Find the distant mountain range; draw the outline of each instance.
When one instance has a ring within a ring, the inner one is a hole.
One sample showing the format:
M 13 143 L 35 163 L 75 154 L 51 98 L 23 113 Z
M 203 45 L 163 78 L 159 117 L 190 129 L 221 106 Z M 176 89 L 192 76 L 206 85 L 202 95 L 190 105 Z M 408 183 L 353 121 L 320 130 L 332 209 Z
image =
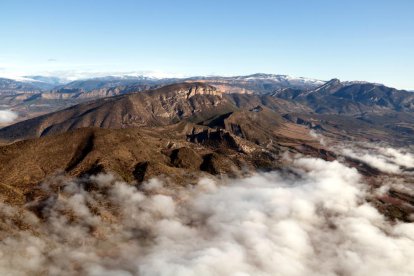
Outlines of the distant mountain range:
M 26 76 L 14 79 L 0 79 L 1 89 L 12 89 L 19 86 L 25 86 L 30 87 L 34 90 L 55 90 L 55 91 L 72 89 L 77 89 L 81 91 L 89 91 L 102 88 L 111 88 L 119 86 L 146 84 L 160 84 L 198 80 L 226 82 L 232 81 L 240 83 L 261 83 L 266 90 L 276 87 L 291 87 L 302 88 L 315 87 L 324 83 L 324 81 L 304 78 L 301 77 L 297 78 L 286 75 L 262 74 L 252 74 L 254 75 L 227 77 L 217 76 L 199 76 L 179 78 L 175 77 L 160 77 L 141 75 L 120 75 L 99 77 L 87 78 L 82 78 L 72 81 L 64 78 L 45 76 Z
M 171 77 L 164 74 L 128 74 L 124 75 L 119 75 L 80 79 L 74 81 L 70 81 L 66 78 L 43 76 L 27 76 L 13 79 L 0 79 L 0 108 L 11 109 L 19 114 L 19 120 L 22 120 L 61 109 L 90 100 L 154 89 L 171 84 L 185 82 L 203 82 L 209 84 L 226 93 L 240 93 L 263 94 L 269 93 L 281 88 L 310 89 L 315 88 L 324 83 L 323 81 L 303 78 L 296 78 L 284 75 L 258 74 L 243 76 L 230 77 L 212 76 L 205 76 L 181 78 Z
M 379 121 L 372 116 L 395 116 L 394 113 L 398 113 L 399 121 L 388 126 L 408 134 L 414 132 L 414 128 L 405 123 L 411 121 L 414 108 L 414 93 L 387 87 L 381 84 L 357 81 L 353 82 L 342 82 L 337 79 L 325 81 L 303 78 L 297 78 L 285 75 L 261 74 L 229 77 L 217 76 L 200 76 L 184 78 L 169 78 L 141 75 L 119 75 L 71 81 L 56 77 L 28 76 L 17 80 L 5 79 L 0 79 L 0 107 L 4 109 L 11 109 L 19 114 L 19 120 L 23 120 L 69 107 L 78 104 L 103 98 L 157 89 L 167 85 L 182 83 L 202 83 L 213 87 L 224 94 L 247 94 L 278 98 L 299 104 L 317 116 L 332 115 L 344 115 L 354 119 L 359 116 L 360 120 L 371 121 Z M 309 117 L 302 112 L 293 116 L 291 111 L 289 116 L 296 119 Z
M 253 109 L 258 106 L 266 107 L 284 114 L 290 112 L 306 112 L 310 110 L 304 106 L 268 95 L 244 94 L 233 94 L 225 93 L 210 85 L 198 82 L 167 85 L 157 89 L 138 93 L 133 93 L 100 99 L 77 105 L 70 108 L 41 116 L 4 128 L 0 130 L 0 137 L 6 140 L 13 139 L 19 140 L 43 136 L 48 134 L 59 133 L 83 127 L 119 128 L 145 126 L 164 126 L 181 121 L 194 122 L 198 123 L 211 120 L 215 121 L 218 117 L 235 111 L 241 108 L 248 109 Z
M 48 114 L 18 123 L 0 130 L 0 138 L 6 141 L 33 138 L 52 133 L 59 133 L 83 127 L 123 128 L 133 126 L 164 126 L 185 119 L 189 122 L 198 122 L 212 120 L 214 116 L 223 116 L 240 108 L 249 109 L 266 107 L 278 112 L 285 120 L 329 133 L 347 139 L 352 136 L 359 135 L 360 139 L 379 141 L 386 139 L 404 143 L 411 141 L 414 133 L 414 93 L 398 90 L 383 85 L 361 82 L 340 82 L 337 78 L 317 86 L 318 82 L 300 79 L 290 80 L 286 77 L 257 74 L 251 76 L 231 78 L 227 77 L 210 77 L 199 80 L 194 78 L 178 84 L 176 79 L 150 79 L 124 86 L 104 87 L 90 91 L 66 88 L 37 94 L 30 94 L 26 98 L 21 95 L 15 96 L 23 102 L 14 106 L 24 111 L 36 110 L 35 115 Z M 111 86 L 120 79 L 104 78 L 84 81 L 88 83 Z M 201 94 L 196 97 L 189 97 L 192 93 Z M 83 86 L 83 81 L 74 83 Z M 48 112 L 61 110 L 54 113 Z M 214 110 L 213 115 L 209 110 Z
M 414 93 L 387 87 L 383 85 L 363 82 L 349 83 L 344 83 L 337 79 L 334 79 L 315 89 L 305 90 L 290 88 L 284 88 L 276 90 L 273 95 L 280 98 L 292 100 L 305 104 L 312 108 L 316 113 L 327 114 L 362 114 L 372 112 L 399 111 L 414 111 Z

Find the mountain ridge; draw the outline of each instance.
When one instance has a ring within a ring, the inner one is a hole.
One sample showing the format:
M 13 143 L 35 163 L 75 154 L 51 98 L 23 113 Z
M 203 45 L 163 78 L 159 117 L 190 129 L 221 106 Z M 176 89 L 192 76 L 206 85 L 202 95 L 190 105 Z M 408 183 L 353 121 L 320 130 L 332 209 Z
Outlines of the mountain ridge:
M 346 114 L 350 115 L 361 114 L 368 112 L 374 113 L 391 111 L 402 112 L 414 112 L 414 94 L 405 90 L 399 90 L 385 86 L 386 85 L 361 82 L 356 83 L 342 82 L 338 79 L 333 79 L 315 89 L 301 91 L 292 89 L 278 90 L 272 93 L 273 96 L 296 101 L 311 107 L 316 113 L 327 114 Z
M 216 116 L 236 111 L 241 108 L 250 109 L 260 105 L 266 106 L 271 109 L 286 112 L 294 110 L 301 112 L 307 111 L 306 107 L 269 96 L 251 95 L 227 94 L 205 83 L 182 83 L 169 85 L 153 90 L 104 98 L 73 106 L 63 110 L 31 119 L 0 129 L 0 137 L 5 140 L 18 140 L 43 136 L 49 133 L 56 133 L 82 127 L 124 128 L 134 126 L 161 126 L 177 122 L 184 119 L 194 122 L 200 122 Z

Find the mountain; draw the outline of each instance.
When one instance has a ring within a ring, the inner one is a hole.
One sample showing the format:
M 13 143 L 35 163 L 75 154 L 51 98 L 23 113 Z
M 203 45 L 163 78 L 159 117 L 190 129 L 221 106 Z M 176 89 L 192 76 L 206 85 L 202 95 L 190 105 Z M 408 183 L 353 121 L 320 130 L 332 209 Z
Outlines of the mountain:
M 324 83 L 323 81 L 303 78 L 296 78 L 285 75 L 261 74 L 252 74 L 254 75 L 229 77 L 215 76 L 199 76 L 184 78 L 159 78 L 136 75 L 138 76 L 111 76 L 78 80 L 54 88 L 52 93 L 62 93 L 66 94 L 71 93 L 73 97 L 86 97 L 91 98 L 91 95 L 106 95 L 111 90 L 118 90 L 117 94 L 127 93 L 131 88 L 145 90 L 175 83 L 186 82 L 203 82 L 214 86 L 228 93 L 256 93 L 260 94 L 269 92 L 279 88 L 284 88 L 288 87 L 304 89 L 309 89 L 314 88 Z
M 225 77 L 213 76 L 207 77 L 203 76 L 184 78 L 179 78 L 162 74 L 131 74 L 119 74 L 111 76 L 105 76 L 90 78 L 80 79 L 70 82 L 67 78 L 82 78 L 82 75 L 60 77 L 33 75 L 13 79 L 2 79 L 3 87 L 0 91 L 0 107 L 10 109 L 19 114 L 17 121 L 21 121 L 69 107 L 74 105 L 92 100 L 97 99 L 155 89 L 171 84 L 185 82 L 202 82 L 208 84 L 212 84 L 221 91 L 228 93 L 237 93 L 262 94 L 280 87 L 304 87 L 311 88 L 316 86 L 319 81 L 302 78 L 294 78 L 283 75 L 257 74 L 247 76 Z
M 259 92 L 261 93 L 283 87 L 289 87 L 305 89 L 314 88 L 324 83 L 324 81 L 299 77 L 300 78 L 293 77 L 286 75 L 281 75 L 257 73 L 252 75 L 227 77 L 219 76 L 213 76 L 175 77 L 166 77 L 162 75 L 160 77 L 149 75 L 134 75 L 128 74 L 124 75 L 120 74 L 111 76 L 91 77 L 80 78 L 76 80 L 69 81 L 65 78 L 50 76 L 26 76 L 9 81 L 17 82 L 21 85 L 29 85 L 43 90 L 64 91 L 73 90 L 71 91 L 89 92 L 96 89 L 132 86 L 137 85 L 162 85 L 190 81 L 194 81 L 217 82 L 217 84 L 225 85 L 235 88 L 244 88 L 252 92 Z
M 269 94 L 275 97 L 300 103 L 312 109 L 313 113 L 298 113 L 292 112 L 284 117 L 292 122 L 303 124 L 315 129 L 321 130 L 340 139 L 355 139 L 374 142 L 386 141 L 401 145 L 408 145 L 414 142 L 413 138 L 414 130 L 414 93 L 387 87 L 383 85 L 364 82 L 342 82 L 336 78 L 315 89 L 305 90 L 289 88 L 279 89 Z
M 31 76 L 24 76 L 23 79 L 26 83 L 29 83 L 43 90 L 50 90 L 60 85 L 62 85 L 68 82 L 67 80 L 62 78 L 53 76 L 48 76 L 35 75 Z
M 20 81 L 4 78 L 0 78 L 0 94 L 6 94 L 27 93 L 35 93 L 40 91 L 39 87 L 36 86 L 29 82 Z
M 212 86 L 202 83 L 183 83 L 165 86 L 158 89 L 142 92 L 123 95 L 101 99 L 78 105 L 56 112 L 24 121 L 0 130 L 0 139 L 7 140 L 18 140 L 42 136 L 53 133 L 59 133 L 78 128 L 87 127 L 122 128 L 136 126 L 162 126 L 184 120 L 191 122 L 199 122 L 243 108 L 249 109 L 262 105 L 282 113 L 290 111 L 303 112 L 309 110 L 303 106 L 269 96 L 230 94 L 226 94 Z
M 47 91 L 65 83 L 65 80 L 58 77 L 48 76 L 24 76 L 22 77 L 18 77 L 14 79 L 6 78 L 0 78 L 0 94 L 5 93 L 14 94 L 18 93 L 37 92 Z
M 297 101 L 310 107 L 317 113 L 324 114 L 341 114 L 352 115 L 370 113 L 401 112 L 414 112 L 414 93 L 403 90 L 399 90 L 378 84 L 360 82 L 356 83 L 352 82 L 341 83 L 339 79 L 334 79 L 314 89 L 308 90 L 282 89 L 276 90 L 272 95 L 276 97 Z
M 5 196 L 7 202 L 15 204 L 22 204 L 35 193 L 34 187 L 48 176 L 60 170 L 69 175 L 76 176 L 95 174 L 101 172 L 110 172 L 115 173 L 128 181 L 137 181 L 141 182 L 155 176 L 166 175 L 174 179 L 176 183 L 184 183 L 191 180 L 191 174 L 204 172 L 210 174 L 233 173 L 247 168 L 266 169 L 274 169 L 279 167 L 281 163 L 275 160 L 281 158 L 276 154 L 285 143 L 294 151 L 305 143 L 309 145 L 307 149 L 310 154 L 318 155 L 318 142 L 308 135 L 305 128 L 295 129 L 297 134 L 301 133 L 303 137 L 285 138 L 286 142 L 274 143 L 271 148 L 250 141 L 225 130 L 220 130 L 183 122 L 161 127 L 149 127 L 117 129 L 84 128 L 36 139 L 22 141 L 5 146 L 0 146 L 0 162 L 4 165 L 0 166 L 0 193 Z
M 326 82 L 303 78 L 295 78 L 284 75 L 258 74 L 245 76 L 224 77 L 216 76 L 205 76 L 186 78 L 161 78 L 150 76 L 132 75 L 103 77 L 76 81 L 59 86 L 47 91 L 38 89 L 29 83 L 24 83 L 8 80 L 8 82 L 14 84 L 8 93 L 0 93 L 0 104 L 3 108 L 10 109 L 19 114 L 17 121 L 21 121 L 76 105 L 89 102 L 96 104 L 95 100 L 116 96 L 121 96 L 152 90 L 157 90 L 173 84 L 182 83 L 199 85 L 203 84 L 211 86 L 226 95 L 222 97 L 232 105 L 238 105 L 238 101 L 253 102 L 257 105 L 271 105 L 277 103 L 277 108 L 286 119 L 290 118 L 291 122 L 317 126 L 329 131 L 335 135 L 341 135 L 343 139 L 353 132 L 361 125 L 366 126 L 357 132 L 362 135 L 358 138 L 376 141 L 383 139 L 393 140 L 405 145 L 411 141 L 410 135 L 414 132 L 413 115 L 414 93 L 387 87 L 379 84 L 363 82 L 342 82 L 337 79 Z M 58 126 L 53 126 L 46 123 L 44 127 L 37 127 L 30 136 L 16 134 L 27 130 L 16 130 L 12 131 L 16 138 L 35 137 L 40 133 L 57 130 Z M 44 79 L 38 75 L 30 78 L 57 83 L 57 79 Z M 78 120 L 73 126 L 88 126 L 87 121 Z M 67 123 L 62 129 L 71 129 L 71 123 Z M 283 107 L 280 103 L 282 98 L 287 108 Z M 322 115 L 342 115 L 327 117 Z M 16 88 L 27 88 L 22 91 Z M 102 124 L 107 125 L 108 119 Z M 34 120 L 44 120 L 38 117 Z M 94 126 L 101 126 L 96 122 Z M 95 121 L 100 123 L 100 118 Z M 250 108 L 254 107 L 253 103 Z
M 153 85 L 157 84 L 166 83 L 168 79 L 161 79 L 149 77 L 141 76 L 105 76 L 107 77 L 102 77 L 83 79 L 77 80 L 55 87 L 54 90 L 58 92 L 63 90 L 76 90 L 80 91 L 87 92 L 98 89 L 107 88 L 112 88 L 121 86 L 125 87 L 131 85 Z
M 298 78 L 285 75 L 265 74 L 260 73 L 244 76 L 222 77 L 221 76 L 197 77 L 186 79 L 186 81 L 198 81 L 205 82 L 218 88 L 224 91 L 228 91 L 230 93 L 242 93 L 263 94 L 271 92 L 281 88 L 292 88 L 304 90 L 316 88 L 326 82 L 323 81 L 304 78 Z
M 327 159 L 333 158 L 329 152 L 321 148 L 318 140 L 311 136 L 307 127 L 291 123 L 281 116 L 288 111 L 304 112 L 309 110 L 300 105 L 266 95 L 234 94 L 226 94 L 212 86 L 202 83 L 179 83 L 153 90 L 101 99 L 77 105 L 64 110 L 27 120 L 0 130 L 0 135 L 6 145 L 0 147 L 0 161 L 3 165 L 0 169 L 0 191 L 8 203 L 22 205 L 29 199 L 38 196 L 35 187 L 48 176 L 58 171 L 68 175 L 80 177 L 101 172 L 112 172 L 125 180 L 141 182 L 155 176 L 166 175 L 173 179 L 175 183 L 189 183 L 192 174 L 195 180 L 201 174 L 237 174 L 247 169 L 268 170 L 279 168 L 283 163 L 283 153 L 286 148 L 295 153 L 303 153 Z
M 108 89 L 111 94 L 107 94 L 89 98 L 50 98 L 47 92 L 35 102 L 76 104 L 76 100 L 81 103 L 65 109 L 28 120 L 0 129 L 0 138 L 3 142 L 19 140 L 53 134 L 84 127 L 122 128 L 136 126 L 163 126 L 183 120 L 212 126 L 211 124 L 238 110 L 252 110 L 256 108 L 266 108 L 277 112 L 287 121 L 323 131 L 326 135 L 341 139 L 351 139 L 355 137 L 364 141 L 388 141 L 402 146 L 413 142 L 414 124 L 414 113 L 410 112 L 409 103 L 413 96 L 410 92 L 396 90 L 380 85 L 365 83 L 343 83 L 338 80 L 333 80 L 315 89 L 307 90 L 289 88 L 279 89 L 272 93 L 265 94 L 243 93 L 229 93 L 204 82 L 188 82 L 163 86 L 147 91 L 141 86 L 130 86 L 128 90 Z M 223 121 L 220 127 L 224 127 Z M 254 123 L 250 127 L 254 129 Z

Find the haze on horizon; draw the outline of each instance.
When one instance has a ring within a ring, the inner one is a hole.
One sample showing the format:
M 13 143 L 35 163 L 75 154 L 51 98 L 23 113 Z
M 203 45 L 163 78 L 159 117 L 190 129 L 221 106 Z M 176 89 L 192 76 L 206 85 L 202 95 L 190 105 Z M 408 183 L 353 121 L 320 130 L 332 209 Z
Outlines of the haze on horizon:
M 0 76 L 5 77 L 44 74 L 65 75 L 78 73 L 152 71 L 186 75 L 240 75 L 260 72 L 300 76 L 324 80 L 339 78 L 343 80 L 361 80 L 375 82 L 403 89 L 414 90 L 414 36 L 413 1 L 406 0 L 392 1 L 382 0 L 378 1 L 368 0 L 363 2 L 354 0 L 344 2 L 320 0 L 310 2 L 304 0 L 282 1 L 208 1 L 136 1 L 129 0 L 113 1 L 76 1 L 64 2 L 47 0 L 39 1 L 6 0 L 1 2 L 0 31 L 2 42 L 0 46 Z

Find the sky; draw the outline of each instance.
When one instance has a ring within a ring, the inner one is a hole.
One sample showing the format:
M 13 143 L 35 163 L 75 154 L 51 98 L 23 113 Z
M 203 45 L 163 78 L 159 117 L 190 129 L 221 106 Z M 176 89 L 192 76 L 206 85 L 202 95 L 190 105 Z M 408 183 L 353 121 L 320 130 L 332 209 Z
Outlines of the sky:
M 345 80 L 362 80 L 376 82 L 399 88 L 414 90 L 414 0 L 346 0 L 273 0 L 239 1 L 155 0 L 148 1 L 116 0 L 73 0 L 69 1 L 49 0 L 0 0 L 0 76 L 47 74 L 63 75 L 78 72 L 117 72 L 150 71 L 181 75 L 240 75 L 260 72 L 264 73 L 285 74 L 327 80 L 334 78 Z

